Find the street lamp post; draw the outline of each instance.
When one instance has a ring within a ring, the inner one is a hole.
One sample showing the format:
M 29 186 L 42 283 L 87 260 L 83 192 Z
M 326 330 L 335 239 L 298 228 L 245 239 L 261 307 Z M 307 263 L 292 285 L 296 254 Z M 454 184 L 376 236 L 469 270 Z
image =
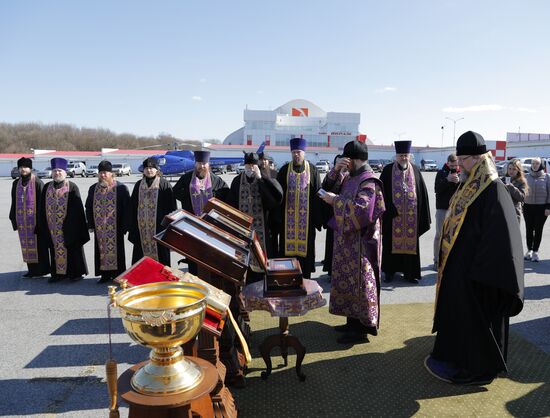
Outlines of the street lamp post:
M 453 123 L 453 147 L 455 146 L 456 138 L 456 123 L 459 121 L 464 119 L 464 117 L 458 118 L 459 119 L 455 119 L 448 117 L 444 118 L 452 121 Z

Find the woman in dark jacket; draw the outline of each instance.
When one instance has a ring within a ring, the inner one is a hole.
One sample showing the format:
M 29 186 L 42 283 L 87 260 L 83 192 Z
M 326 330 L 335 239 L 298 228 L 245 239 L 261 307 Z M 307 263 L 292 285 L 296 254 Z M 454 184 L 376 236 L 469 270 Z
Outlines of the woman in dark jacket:
M 525 197 L 528 192 L 528 188 L 527 181 L 524 175 L 521 163 L 519 159 L 513 159 L 508 163 L 507 170 L 507 176 L 502 178 L 503 181 L 513 201 L 517 217 L 519 223 L 521 219 Z

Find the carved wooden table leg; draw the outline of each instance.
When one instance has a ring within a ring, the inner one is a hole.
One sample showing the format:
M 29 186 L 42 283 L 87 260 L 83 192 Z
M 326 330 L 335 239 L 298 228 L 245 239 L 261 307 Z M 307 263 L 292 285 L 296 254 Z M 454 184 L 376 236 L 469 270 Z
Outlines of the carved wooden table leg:
M 262 372 L 261 375 L 262 379 L 266 380 L 270 375 L 272 370 L 271 351 L 274 347 L 279 346 L 281 350 L 281 355 L 283 359 L 285 368 L 288 364 L 287 358 L 288 354 L 288 347 L 292 347 L 295 351 L 297 355 L 296 366 L 296 372 L 300 380 L 301 381 L 305 381 L 306 376 L 301 371 L 301 366 L 305 356 L 306 350 L 297 337 L 289 335 L 288 324 L 288 317 L 279 317 L 279 334 L 270 336 L 265 339 L 260 346 L 260 352 L 264 361 L 266 364 L 266 371 Z

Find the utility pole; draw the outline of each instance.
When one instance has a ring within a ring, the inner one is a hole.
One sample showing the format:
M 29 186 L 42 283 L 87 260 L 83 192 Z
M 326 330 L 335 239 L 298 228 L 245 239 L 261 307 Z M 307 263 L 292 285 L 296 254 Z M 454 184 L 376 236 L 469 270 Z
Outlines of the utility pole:
M 455 119 L 448 117 L 444 118 L 452 121 L 453 123 L 453 147 L 455 146 L 456 142 L 456 122 L 457 122 L 464 119 L 464 117 L 458 118 L 459 119 Z

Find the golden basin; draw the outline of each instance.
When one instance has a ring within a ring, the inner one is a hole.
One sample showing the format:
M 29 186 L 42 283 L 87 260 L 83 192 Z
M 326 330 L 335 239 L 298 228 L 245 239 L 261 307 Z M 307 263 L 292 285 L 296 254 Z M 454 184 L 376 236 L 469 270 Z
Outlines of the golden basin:
M 184 392 L 197 386 L 202 378 L 201 368 L 191 359 L 185 358 L 181 346 L 195 337 L 201 328 L 204 317 L 208 289 L 200 284 L 177 282 L 160 282 L 131 287 L 110 295 L 112 304 L 120 309 L 123 324 L 128 335 L 137 343 L 152 348 L 149 362 L 137 370 L 131 381 L 132 386 L 137 392 L 150 395 L 172 394 Z

